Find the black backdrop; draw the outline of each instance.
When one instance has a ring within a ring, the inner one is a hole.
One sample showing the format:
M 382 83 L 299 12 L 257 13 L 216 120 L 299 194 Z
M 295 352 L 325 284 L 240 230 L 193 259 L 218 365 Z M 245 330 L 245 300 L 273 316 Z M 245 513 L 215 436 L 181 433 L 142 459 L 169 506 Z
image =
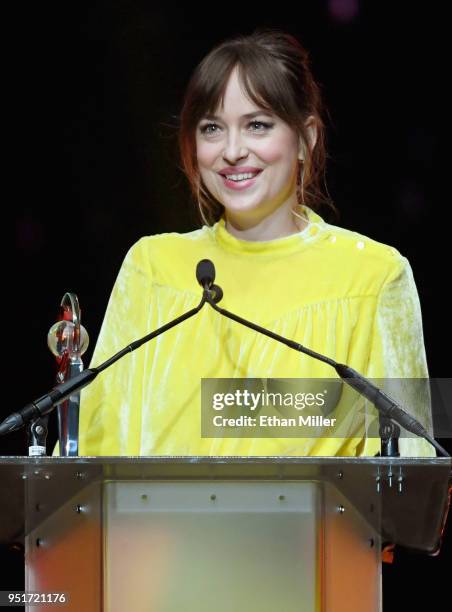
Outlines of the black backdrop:
M 445 221 L 448 194 L 439 169 L 441 136 L 448 120 L 441 110 L 446 78 L 446 44 L 439 28 L 445 17 L 433 3 L 418 8 L 407 2 L 312 1 L 265 6 L 257 4 L 153 8 L 150 2 L 92 1 L 89 6 L 59 3 L 16 8 L 16 16 L 5 22 L 8 38 L 5 129 L 12 134 L 8 155 L 14 185 L 5 208 L 14 207 L 16 218 L 13 289 L 6 292 L 12 309 L 14 356 L 7 367 L 14 391 L 0 409 L 2 417 L 48 390 L 53 385 L 54 363 L 45 343 L 64 291 L 74 291 L 79 297 L 92 342 L 84 363 L 89 361 L 114 279 L 127 249 L 142 235 L 195 229 L 198 223 L 186 184 L 176 163 L 176 119 L 188 77 L 198 61 L 223 38 L 252 31 L 256 26 L 279 27 L 297 36 L 310 52 L 313 69 L 328 109 L 328 189 L 341 213 L 339 224 L 396 247 L 411 263 L 421 299 L 430 376 L 449 377 L 444 348 L 449 228 Z M 447 591 L 439 576 L 451 557 L 451 535 L 447 533 L 442 555 L 432 558 L 397 551 L 394 565 L 384 567 L 385 611 L 397 610 L 402 602 L 415 609 L 420 597 L 431 595 L 438 604 Z M 9 561 L 0 588 L 20 587 L 22 551 L 3 549 L 1 559 Z M 2 439 L 0 454 L 27 454 L 23 432 Z

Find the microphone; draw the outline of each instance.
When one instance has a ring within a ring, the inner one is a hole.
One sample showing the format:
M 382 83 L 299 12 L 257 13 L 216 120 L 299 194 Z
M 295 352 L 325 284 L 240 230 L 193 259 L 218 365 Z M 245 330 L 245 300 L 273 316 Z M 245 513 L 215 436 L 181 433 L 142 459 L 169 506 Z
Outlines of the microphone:
M 94 380 L 98 374 L 120 359 L 126 354 L 132 352 L 145 343 L 198 313 L 208 300 L 212 303 L 221 299 L 222 295 L 221 289 L 213 284 L 215 276 L 215 269 L 212 262 L 208 260 L 202 260 L 198 265 L 196 271 L 197 280 L 204 286 L 204 292 L 200 303 L 195 307 L 138 340 L 133 342 L 114 355 L 97 367 L 86 369 L 72 378 L 56 386 L 48 393 L 27 405 L 23 409 L 8 416 L 0 425 L 0 436 L 15 431 L 30 421 L 48 414 L 59 404 Z
M 211 299 L 214 303 L 218 303 L 223 298 L 223 290 L 217 285 L 213 284 L 216 276 L 215 267 L 212 261 L 207 259 L 203 259 L 197 264 L 196 271 L 196 276 L 199 284 L 203 287 L 207 301 Z
M 7 434 L 20 428 L 28 422 L 46 415 L 58 404 L 62 402 L 69 397 L 94 380 L 98 373 L 98 368 L 91 368 L 81 372 L 80 374 L 54 387 L 50 392 L 27 405 L 21 411 L 13 413 L 0 424 L 0 435 Z
M 392 419 L 409 431 L 427 440 L 444 456 L 451 456 L 422 426 L 417 420 L 404 410 L 393 400 L 358 372 L 344 364 L 340 364 L 333 360 L 302 345 L 251 322 L 220 307 L 215 304 L 223 298 L 223 290 L 218 286 L 213 284 L 215 277 L 215 266 L 209 259 L 199 261 L 196 270 L 196 276 L 199 283 L 204 289 L 203 296 L 198 306 L 127 346 L 96 368 L 89 368 L 71 379 L 54 387 L 49 393 L 29 404 L 22 410 L 12 414 L 0 424 L 0 436 L 18 429 L 29 421 L 48 414 L 55 406 L 90 383 L 101 372 L 120 359 L 126 354 L 133 351 L 150 340 L 198 313 L 206 302 L 222 315 L 282 343 L 291 348 L 308 355 L 332 366 L 343 380 L 375 405 L 381 416 Z
M 196 277 L 200 285 L 205 289 L 210 289 L 215 279 L 215 268 L 213 262 L 207 259 L 203 259 L 197 264 L 196 271 Z
M 380 417 L 394 421 L 412 433 L 425 439 L 443 455 L 449 457 L 449 453 L 440 445 L 416 419 L 402 408 L 391 398 L 360 373 L 345 364 L 341 364 L 332 359 L 314 351 L 292 340 L 275 333 L 247 320 L 216 305 L 216 301 L 211 295 L 209 291 L 205 291 L 207 302 L 220 314 L 245 326 L 282 343 L 291 348 L 325 363 L 334 368 L 341 379 L 354 389 L 361 395 L 372 402 L 377 409 Z M 213 280 L 215 277 L 215 270 L 212 262 L 208 260 L 202 260 L 209 264 L 209 270 L 213 272 Z M 223 291 L 218 287 L 222 297 Z M 212 284 L 211 289 L 217 286 Z

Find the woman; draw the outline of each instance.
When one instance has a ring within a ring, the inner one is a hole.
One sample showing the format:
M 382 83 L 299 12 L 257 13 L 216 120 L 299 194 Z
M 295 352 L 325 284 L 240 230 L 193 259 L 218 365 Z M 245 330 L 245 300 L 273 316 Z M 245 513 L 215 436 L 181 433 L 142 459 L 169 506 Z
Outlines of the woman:
M 320 185 L 326 157 L 320 95 L 309 68 L 306 52 L 294 38 L 281 32 L 262 31 L 222 43 L 199 64 L 190 80 L 181 114 L 180 143 L 182 164 L 204 220 L 203 228 L 184 234 L 170 233 L 141 238 L 127 253 L 113 290 L 92 361 L 96 366 L 132 341 L 157 328 L 197 305 L 202 294 L 193 272 L 201 259 L 212 259 L 224 295 L 221 306 L 357 370 L 371 378 L 423 378 L 428 377 L 418 296 L 409 264 L 394 248 L 325 222 L 316 211 L 324 199 Z M 328 366 L 226 319 L 206 305 L 197 315 L 130 354 L 99 376 L 82 394 L 80 455 L 375 455 L 379 450 L 379 439 L 365 436 L 366 414 L 346 436 L 338 430 L 322 437 L 239 437 L 201 437 L 201 378 L 295 379 L 336 378 L 336 373 Z M 402 439 L 401 454 L 434 455 L 433 449 L 423 440 Z M 404 404 L 430 428 L 429 410 L 406 390 Z M 344 421 L 350 417 L 350 405 L 343 401 L 338 414 Z

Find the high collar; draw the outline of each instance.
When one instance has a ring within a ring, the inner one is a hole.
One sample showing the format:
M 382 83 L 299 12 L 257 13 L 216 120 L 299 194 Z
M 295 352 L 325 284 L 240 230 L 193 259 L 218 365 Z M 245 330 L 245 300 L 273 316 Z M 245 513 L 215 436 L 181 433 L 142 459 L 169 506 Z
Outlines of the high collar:
M 299 205 L 297 212 L 307 217 L 309 224 L 301 231 L 284 237 L 266 241 L 254 241 L 239 239 L 229 233 L 225 226 L 225 219 L 223 215 L 219 221 L 212 226 L 211 229 L 213 236 L 219 246 L 229 251 L 259 255 L 276 256 L 283 255 L 298 251 L 303 248 L 311 245 L 318 240 L 325 236 L 326 225 L 323 219 L 310 208 L 305 205 Z

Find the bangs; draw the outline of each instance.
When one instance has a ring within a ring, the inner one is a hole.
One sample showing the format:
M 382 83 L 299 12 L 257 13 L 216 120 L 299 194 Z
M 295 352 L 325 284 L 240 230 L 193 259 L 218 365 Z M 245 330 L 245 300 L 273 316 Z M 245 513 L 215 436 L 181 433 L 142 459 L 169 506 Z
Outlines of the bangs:
M 221 70 L 216 70 L 212 79 L 212 73 L 209 69 L 210 77 L 208 81 L 200 78 L 198 84 L 193 106 L 197 109 L 196 116 L 196 124 L 204 115 L 216 113 L 218 109 L 224 109 L 224 98 L 230 77 L 235 68 L 237 68 L 239 81 L 247 97 L 259 108 L 272 112 L 291 125 L 300 112 L 300 107 L 293 107 L 286 78 L 282 78 L 283 65 L 280 71 L 275 71 L 274 60 L 270 62 L 266 57 L 256 55 L 243 58 L 231 58 L 227 65 Z M 295 124 L 300 123 L 296 119 Z

